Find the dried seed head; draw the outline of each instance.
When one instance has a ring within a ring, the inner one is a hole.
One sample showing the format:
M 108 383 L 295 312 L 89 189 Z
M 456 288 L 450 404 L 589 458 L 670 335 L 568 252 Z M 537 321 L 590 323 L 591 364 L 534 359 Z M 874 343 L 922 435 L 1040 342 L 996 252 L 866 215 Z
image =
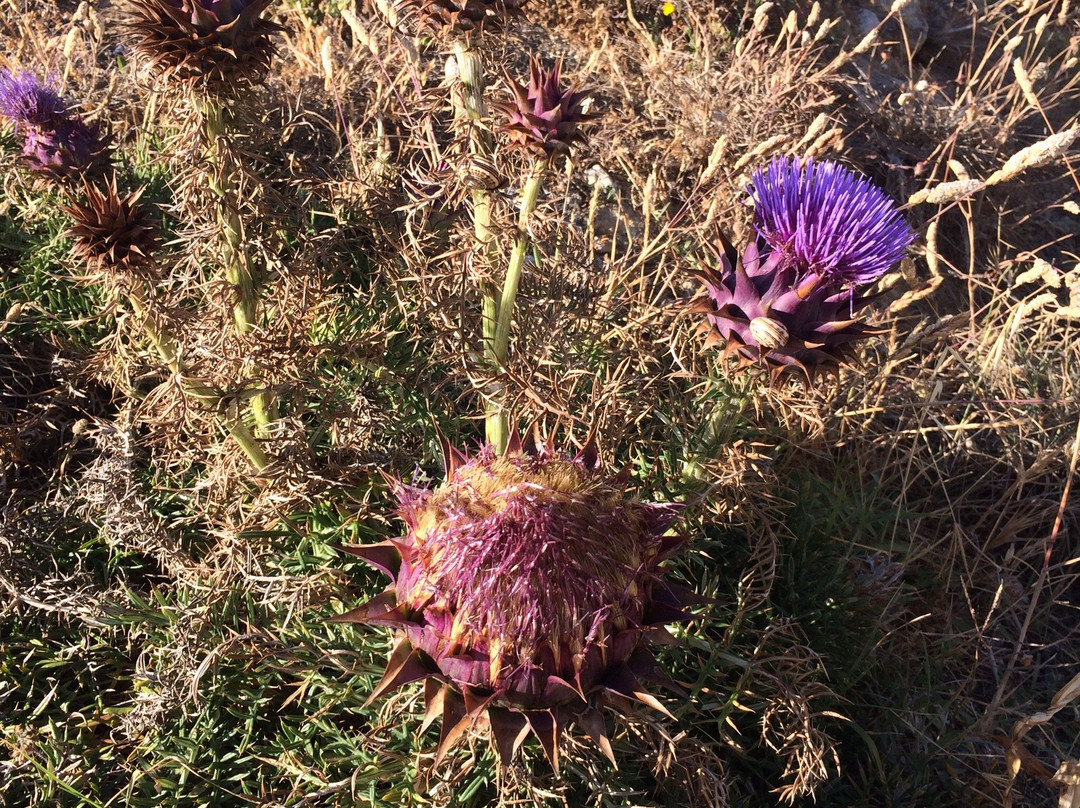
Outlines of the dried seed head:
M 234 93 L 264 79 L 276 50 L 271 36 L 288 29 L 260 17 L 273 0 L 127 0 L 128 15 L 125 26 L 133 39 L 136 54 L 146 62 L 153 73 L 170 82 L 216 94 Z
M 72 204 L 62 209 L 75 220 L 65 235 L 76 240 L 71 251 L 74 256 L 84 261 L 89 269 L 96 271 L 129 273 L 143 268 L 152 262 L 153 253 L 157 246 L 156 228 L 146 207 L 138 202 L 144 190 L 120 197 L 114 178 L 101 189 L 89 183 L 85 186 L 85 202 Z

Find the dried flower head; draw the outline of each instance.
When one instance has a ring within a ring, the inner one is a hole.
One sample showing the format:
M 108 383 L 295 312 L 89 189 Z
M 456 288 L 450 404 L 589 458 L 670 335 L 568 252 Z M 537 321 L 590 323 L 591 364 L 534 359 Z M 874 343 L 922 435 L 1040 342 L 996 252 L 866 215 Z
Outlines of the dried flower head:
M 23 141 L 23 159 L 34 173 L 52 179 L 63 179 L 100 172 L 110 161 L 108 138 L 102 137 L 98 126 L 87 125 L 78 115 L 69 113 L 58 91 L 28 72 L 12 73 L 4 69 L 0 74 L 0 115 L 12 120 Z
M 600 706 L 636 699 L 662 710 L 662 705 L 644 690 L 639 680 L 668 681 L 645 646 L 664 635 L 663 623 L 686 619 L 676 587 L 663 581 L 661 563 L 679 549 L 684 540 L 665 534 L 678 509 L 671 504 L 646 504 L 625 496 L 625 481 L 602 474 L 592 445 L 574 458 L 515 438 L 501 457 L 488 445 L 472 460 L 445 445 L 447 480 L 433 491 L 399 487 L 399 512 L 409 528 L 405 537 L 374 545 L 343 548 L 394 578 L 386 592 L 336 620 L 397 627 L 400 635 L 384 676 L 371 698 L 408 682 L 425 679 L 429 717 L 443 716 L 439 761 L 469 730 L 490 726 L 490 739 L 503 765 L 509 762 L 528 733 L 536 734 L 553 765 L 558 768 L 558 736 L 567 723 L 576 722 L 610 755 Z
M 574 143 L 584 143 L 586 139 L 581 130 L 581 125 L 597 117 L 584 111 L 584 103 L 591 93 L 574 85 L 564 90 L 560 85 L 561 59 L 557 60 L 552 70 L 545 70 L 535 57 L 530 57 L 530 79 L 527 87 L 519 84 L 507 74 L 506 81 L 514 97 L 513 101 L 492 103 L 493 108 L 503 113 L 507 118 L 498 131 L 509 135 L 511 146 L 526 148 L 542 155 L 551 155 L 568 152 Z
M 440 37 L 478 33 L 500 27 L 512 16 L 519 16 L 527 0 L 397 0 L 393 5 L 393 15 L 398 26 L 413 35 L 426 31 Z
M 126 27 L 136 41 L 134 47 L 137 55 L 146 60 L 152 71 L 167 80 L 214 93 L 234 92 L 248 85 L 261 82 L 268 71 L 275 52 L 272 35 L 286 29 L 260 16 L 273 0 L 129 0 Z
M 870 284 L 887 272 L 901 260 L 915 237 L 890 198 L 870 182 L 835 162 L 776 157 L 769 165 L 754 172 L 749 189 L 755 205 L 754 218 L 758 233 L 783 262 L 798 271 L 800 292 L 806 293 L 820 282 L 830 286 Z
M 787 371 L 799 372 L 810 378 L 818 372 L 833 370 L 854 358 L 853 344 L 875 334 L 857 314 L 873 297 L 819 283 L 805 293 L 797 286 L 800 276 L 787 253 L 772 250 L 763 243 L 751 243 L 740 256 L 729 242 L 721 236 L 723 247 L 716 266 L 703 269 L 698 274 L 705 284 L 709 296 L 698 307 L 707 317 L 710 343 L 724 345 L 724 357 L 738 357 L 741 366 L 763 363 L 775 379 Z
M 118 192 L 114 177 L 101 189 L 89 183 L 85 186 L 86 201 L 65 206 L 64 210 L 75 222 L 65 235 L 75 240 L 71 254 L 84 261 L 91 271 L 111 271 L 130 272 L 149 264 L 157 244 L 156 229 L 146 207 L 139 202 L 143 189 L 122 197 Z

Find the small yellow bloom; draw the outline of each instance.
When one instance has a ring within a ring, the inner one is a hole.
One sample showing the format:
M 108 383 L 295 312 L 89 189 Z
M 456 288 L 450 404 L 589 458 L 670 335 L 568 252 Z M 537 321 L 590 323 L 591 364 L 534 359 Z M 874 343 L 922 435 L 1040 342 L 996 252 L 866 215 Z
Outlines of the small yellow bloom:
M 674 3 L 670 2 L 664 2 L 662 8 L 662 12 L 664 16 L 670 16 L 675 13 L 676 8 Z

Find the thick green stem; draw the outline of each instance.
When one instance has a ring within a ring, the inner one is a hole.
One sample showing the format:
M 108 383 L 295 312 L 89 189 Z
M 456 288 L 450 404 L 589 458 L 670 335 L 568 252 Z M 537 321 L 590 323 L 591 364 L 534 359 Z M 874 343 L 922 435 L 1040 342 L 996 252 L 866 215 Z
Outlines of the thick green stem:
M 203 106 L 205 134 L 209 143 L 216 174 L 211 178 L 210 186 L 219 199 L 220 204 L 219 215 L 223 233 L 222 258 L 226 278 L 235 291 L 237 299 L 234 305 L 234 322 L 237 333 L 241 335 L 248 333 L 256 322 L 256 298 L 249 254 L 246 248 L 242 221 L 239 211 L 239 198 L 233 175 L 232 159 L 225 146 L 228 130 L 224 107 L 218 100 L 207 100 Z
M 501 365 L 505 363 L 508 352 L 509 337 L 515 301 L 523 270 L 526 254 L 529 246 L 528 227 L 529 219 L 535 209 L 548 165 L 547 159 L 537 160 L 522 192 L 517 232 L 497 310 L 497 319 L 493 351 L 496 361 Z
M 243 450 L 257 470 L 261 471 L 270 463 L 268 458 L 249 429 L 237 418 L 229 417 L 220 411 L 222 397 L 217 391 L 199 380 L 187 376 L 187 368 L 179 357 L 172 337 L 148 306 L 141 287 L 134 287 L 128 292 L 133 311 L 142 319 L 143 328 L 165 365 L 180 379 L 181 389 L 205 408 L 218 413 L 228 433 Z
M 235 183 L 232 157 L 227 148 L 229 129 L 224 106 L 217 99 L 207 99 L 203 106 L 205 134 L 209 142 L 215 173 L 210 179 L 210 187 L 220 200 L 219 217 L 223 232 L 222 257 L 225 277 L 234 290 L 236 298 L 233 309 L 234 326 L 237 334 L 243 336 L 253 329 L 257 321 L 257 298 L 251 264 L 251 258 L 246 245 L 238 191 Z M 274 419 L 274 403 L 269 393 L 258 393 L 251 400 L 251 409 L 259 428 L 267 427 Z
M 469 124 L 469 155 L 491 156 L 493 143 L 490 131 L 482 125 L 487 111 L 484 99 L 485 81 L 481 55 L 470 49 L 467 40 L 459 40 L 454 43 L 454 55 L 462 88 L 461 111 Z M 495 238 L 492 228 L 492 196 L 490 191 L 480 188 L 472 192 L 474 235 L 482 253 L 493 265 Z M 481 285 L 482 307 L 482 340 L 484 360 L 491 368 L 497 369 L 499 365 L 495 357 L 494 348 L 498 314 L 497 289 L 487 280 Z M 487 441 L 501 450 L 508 440 L 508 418 L 494 398 L 500 389 L 494 384 L 487 400 L 485 430 Z

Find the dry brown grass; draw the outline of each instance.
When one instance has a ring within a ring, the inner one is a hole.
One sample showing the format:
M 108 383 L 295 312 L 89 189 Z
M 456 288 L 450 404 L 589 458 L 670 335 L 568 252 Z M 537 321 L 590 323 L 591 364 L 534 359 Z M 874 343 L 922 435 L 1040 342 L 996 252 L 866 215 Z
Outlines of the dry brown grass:
M 198 407 L 145 350 L 140 324 L 114 289 L 115 327 L 83 370 L 127 404 L 93 422 L 78 446 L 92 459 L 58 476 L 79 516 L 127 551 L 153 557 L 170 587 L 202 593 L 174 644 L 147 649 L 147 658 L 170 672 L 128 719 L 128 737 L 140 738 L 198 691 L 207 660 L 246 654 L 228 645 L 209 652 L 198 639 L 229 589 L 301 610 L 342 594 L 340 583 L 321 574 L 292 580 L 274 570 L 268 547 L 244 532 L 283 524 L 332 493 L 355 520 L 384 520 L 361 499 L 377 468 L 410 475 L 431 437 L 393 411 L 418 386 L 435 417 L 482 413 L 485 395 L 574 443 L 595 431 L 606 453 L 641 464 L 644 487 L 679 473 L 701 481 L 700 522 L 709 529 L 737 527 L 748 537 L 729 627 L 716 643 L 749 652 L 736 687 L 757 734 L 735 731 L 706 748 L 644 721 L 619 728 L 665 788 L 695 795 L 693 804 L 726 806 L 731 788 L 723 757 L 768 748 L 782 761 L 768 789 L 792 803 L 855 775 L 837 738 L 852 721 L 879 741 L 881 755 L 923 754 L 937 777 L 945 768 L 962 804 L 1034 804 L 1059 788 L 1049 777 L 1078 752 L 1061 717 L 1015 725 L 1049 706 L 1076 671 L 1080 519 L 1070 487 L 1080 451 L 1079 245 L 1075 146 L 1022 167 L 1024 149 L 1068 132 L 1080 122 L 1080 21 L 1062 0 L 939 4 L 940 28 L 918 51 L 890 39 L 888 24 L 868 39 L 852 23 L 851 4 L 678 4 L 672 28 L 649 31 L 659 18 L 642 4 L 541 2 L 488 57 L 520 76 L 527 53 L 565 57 L 569 73 L 592 88 L 604 115 L 587 148 L 548 183 L 533 230 L 539 258 L 522 285 L 510 364 L 496 379 L 477 355 L 477 286 L 498 271 L 475 247 L 460 173 L 466 135 L 455 123 L 441 55 L 399 38 L 367 8 L 317 21 L 290 5 L 277 14 L 292 30 L 281 42 L 278 68 L 242 126 L 243 197 L 270 317 L 254 338 L 232 333 L 229 291 L 212 269 L 217 226 L 203 191 L 205 174 L 186 109 L 107 68 L 117 42 L 114 7 L 4 0 L 2 65 L 44 64 L 63 77 L 69 96 L 90 99 L 87 116 L 110 121 L 121 147 L 146 149 L 169 182 L 178 240 L 160 256 L 153 309 L 178 337 L 185 362 L 239 412 L 254 393 L 269 390 L 283 403 L 283 415 L 263 437 L 276 462 L 256 479 L 240 450 L 221 439 L 219 417 Z M 878 322 L 888 333 L 864 364 L 815 389 L 733 381 L 725 398 L 711 397 L 722 377 L 684 304 L 698 292 L 689 272 L 720 228 L 737 241 L 750 232 L 743 188 L 750 170 L 774 154 L 840 158 L 866 171 L 899 198 L 928 197 L 907 211 L 926 247 L 885 289 Z M 756 626 L 797 537 L 786 525 L 794 479 L 811 472 L 824 482 L 851 477 L 894 506 L 895 522 L 849 554 L 845 571 L 881 631 L 873 652 L 879 668 L 926 687 L 927 699 L 882 688 L 882 704 L 845 704 L 832 689 L 831 668 L 843 663 L 817 651 L 797 621 Z M 87 576 L 36 571 L 12 547 L 23 537 L 48 535 L 4 510 L 5 610 L 64 610 L 89 620 L 101 618 L 103 597 Z M 0 427 L 16 439 L 43 417 L 32 384 L 13 371 L 16 402 Z M 512 198 L 524 170 L 517 157 L 498 154 L 507 181 L 493 225 L 504 255 L 513 236 Z M 395 305 L 354 331 L 326 327 L 377 285 Z M 188 512 L 171 523 L 147 509 L 147 486 L 180 487 Z M 334 362 L 372 370 L 345 401 L 335 398 Z M 0 362 L 18 372 L 41 363 L 4 339 Z M 524 771 L 504 791 L 541 800 L 546 786 Z M 389 358 L 402 340 L 425 348 L 399 367 Z M 194 550 L 178 537 L 194 523 L 206 540 Z M 598 781 L 606 770 L 582 752 L 582 768 Z M 322 227 L 288 232 L 313 210 Z M 31 194 L 6 168 L 4 185 Z M 907 727 L 896 734 L 882 711 Z

